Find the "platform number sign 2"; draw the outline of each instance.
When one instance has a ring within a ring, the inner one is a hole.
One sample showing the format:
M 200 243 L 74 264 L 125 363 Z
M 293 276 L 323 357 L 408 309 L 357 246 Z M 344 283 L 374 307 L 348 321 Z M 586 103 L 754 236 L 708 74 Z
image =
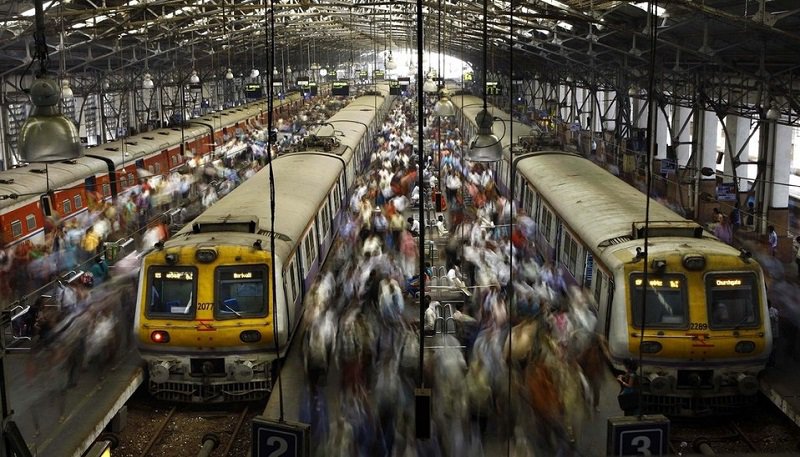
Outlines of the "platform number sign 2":
M 259 416 L 253 419 L 252 430 L 252 457 L 305 457 L 309 455 L 308 439 L 309 435 L 309 426 L 305 424 L 289 422 L 281 422 Z
M 669 439 L 669 420 L 659 414 L 658 416 L 646 416 L 641 420 L 631 417 L 621 417 L 609 419 L 608 437 L 609 443 L 608 455 L 619 456 L 662 456 L 667 455 L 667 447 Z

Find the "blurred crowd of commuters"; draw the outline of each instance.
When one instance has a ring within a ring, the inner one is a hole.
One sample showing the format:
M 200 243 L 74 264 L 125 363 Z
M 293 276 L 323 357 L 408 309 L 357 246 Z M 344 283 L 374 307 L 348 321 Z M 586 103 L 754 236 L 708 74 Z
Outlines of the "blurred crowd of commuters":
M 306 298 L 306 332 L 303 342 L 303 358 L 308 380 L 300 418 L 311 425 L 314 455 L 406 456 L 468 456 L 491 455 L 487 436 L 512 445 L 516 455 L 553 455 L 574 449 L 574 429 L 597 406 L 600 380 L 606 363 L 605 343 L 594 333 L 595 307 L 592 297 L 534 254 L 533 245 L 536 223 L 497 193 L 491 171 L 481 164 L 462 161 L 460 134 L 453 121 L 428 115 L 425 137 L 434 145 L 422 171 L 423 190 L 416 189 L 418 153 L 413 137 L 416 107 L 407 99 L 396 104 L 377 139 L 369 170 L 355 187 L 346 220 L 330 256 L 332 265 L 319 276 Z M 411 210 L 420 198 L 435 198 L 442 183 L 446 193 L 446 217 L 437 220 L 436 234 L 446 246 L 442 266 L 428 264 L 422 273 L 429 282 L 434 268 L 447 270 L 444 289 L 426 289 L 434 298 L 455 293 L 460 299 L 453 316 L 457 326 L 453 333 L 439 332 L 419 320 L 415 306 L 435 307 L 439 301 L 423 295 L 417 303 L 411 281 L 420 274 L 417 226 Z M 420 331 L 431 336 L 424 366 L 424 384 L 432 389 L 432 440 L 414 439 L 414 388 L 417 384 Z M 337 399 L 338 410 L 328 410 L 331 394 Z

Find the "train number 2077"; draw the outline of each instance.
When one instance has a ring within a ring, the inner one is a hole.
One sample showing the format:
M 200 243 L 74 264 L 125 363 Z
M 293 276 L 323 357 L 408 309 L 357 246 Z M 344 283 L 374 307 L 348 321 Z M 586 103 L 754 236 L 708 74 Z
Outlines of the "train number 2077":
M 708 328 L 708 324 L 703 322 L 693 322 L 691 323 L 690 324 L 690 330 L 707 330 Z
M 202 311 L 203 310 L 211 310 L 213 307 L 213 303 L 209 302 L 202 302 L 204 303 L 199 303 L 197 304 L 198 310 Z

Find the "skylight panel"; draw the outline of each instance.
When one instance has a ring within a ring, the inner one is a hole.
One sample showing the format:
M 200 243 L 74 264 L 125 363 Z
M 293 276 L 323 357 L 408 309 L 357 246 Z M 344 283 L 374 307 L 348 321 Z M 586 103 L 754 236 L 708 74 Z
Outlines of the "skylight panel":
M 649 6 L 648 2 L 638 2 L 634 3 L 631 3 L 631 5 L 636 7 L 646 12 L 649 12 Z M 666 12 L 665 8 L 658 6 L 656 6 L 656 16 L 660 17 L 664 17 L 664 16 Z
M 35 8 L 32 8 L 27 10 L 20 13 L 21 16 L 26 17 L 31 17 L 35 16 Z M 51 0 L 52 1 L 45 1 L 42 6 L 43 10 L 47 10 L 53 3 L 58 4 L 58 2 L 55 2 Z

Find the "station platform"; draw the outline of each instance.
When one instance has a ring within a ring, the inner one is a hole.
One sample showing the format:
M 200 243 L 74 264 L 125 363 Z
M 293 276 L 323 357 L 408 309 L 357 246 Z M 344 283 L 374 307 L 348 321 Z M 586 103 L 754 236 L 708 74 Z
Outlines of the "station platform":
M 5 355 L 6 386 L 12 418 L 20 429 L 29 449 L 34 456 L 60 457 L 80 457 L 93 443 L 144 380 L 144 374 L 140 357 L 135 349 L 120 348 L 116 358 L 109 367 L 101 372 L 89 367 L 82 370 L 74 387 L 60 389 L 54 385 L 60 384 L 61 379 L 44 379 L 40 376 L 35 377 L 39 382 L 32 382 L 30 362 L 33 355 L 29 352 L 13 352 Z M 45 369 L 48 367 L 32 367 L 36 369 Z

